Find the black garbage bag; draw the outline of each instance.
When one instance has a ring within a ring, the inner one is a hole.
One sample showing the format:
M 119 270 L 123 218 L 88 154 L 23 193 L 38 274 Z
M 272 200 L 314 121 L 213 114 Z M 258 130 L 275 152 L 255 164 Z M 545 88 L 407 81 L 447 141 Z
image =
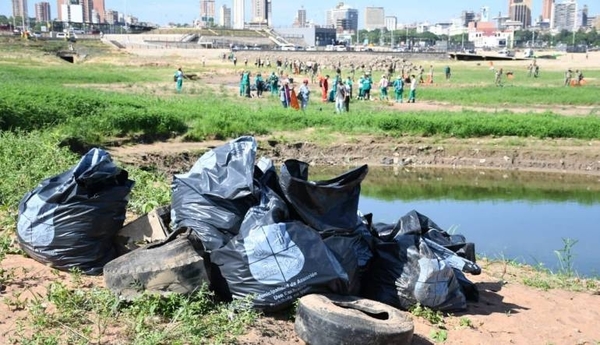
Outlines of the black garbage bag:
M 172 196 L 171 227 L 175 230 L 183 228 L 191 228 L 209 253 L 213 250 L 223 246 L 234 236 L 238 234 L 241 223 L 246 213 L 250 207 L 259 203 L 253 181 L 255 156 L 257 147 L 255 139 L 251 137 L 241 137 L 205 153 L 194 165 L 188 173 L 175 175 L 172 184 Z
M 265 189 L 260 206 L 251 207 L 244 220 L 239 234 L 223 247 L 215 250 L 211 254 L 211 260 L 225 279 L 229 291 L 235 299 L 240 299 L 251 296 L 254 307 L 267 311 L 273 311 L 289 307 L 295 299 L 309 293 L 328 292 L 343 294 L 348 294 L 348 275 L 335 256 L 327 247 L 317 232 L 299 221 L 290 221 L 287 207 L 284 201 L 269 189 Z
M 438 244 L 443 246 L 448 249 L 471 262 L 476 263 L 475 248 L 474 243 L 467 243 L 465 237 L 459 234 L 450 234 L 442 229 L 428 217 L 414 210 L 412 210 L 399 219 L 397 223 L 393 225 L 385 224 L 377 224 L 376 227 L 380 238 L 384 239 L 392 234 L 417 234 L 429 239 Z M 473 274 L 479 274 L 474 272 L 469 272 Z
M 308 164 L 297 160 L 287 160 L 282 167 L 280 177 L 280 183 L 281 189 L 290 207 L 290 213 L 294 219 L 298 219 L 319 232 L 330 249 L 334 251 L 344 264 L 346 271 L 350 274 L 352 285 L 351 290 L 361 290 L 357 283 L 361 279 L 360 275 L 366 268 L 373 255 L 371 249 L 372 237 L 367 227 L 358 214 L 358 206 L 361 187 L 360 185 L 368 173 L 368 166 L 364 165 L 329 180 L 319 181 L 308 181 Z M 356 261 L 350 260 L 355 257 Z
M 325 236 L 332 234 L 345 234 L 354 233 L 358 227 L 365 226 L 358 215 L 358 206 L 360 194 L 360 185 L 368 173 L 368 166 L 364 165 L 329 180 L 321 181 L 308 181 L 308 164 L 297 160 L 287 160 L 281 168 L 280 179 L 280 185 L 287 200 L 291 205 L 293 218 L 297 213 L 298 218 Z
M 369 279 L 364 279 L 369 284 L 363 284 L 363 293 L 365 297 L 385 303 L 407 311 L 418 303 L 435 310 L 446 311 L 456 311 L 466 309 L 466 298 L 454 273 L 454 269 L 436 254 L 422 238 L 416 235 L 405 235 L 398 235 L 393 242 L 379 242 L 376 246 L 376 255 L 369 272 Z
M 101 273 L 105 264 L 117 256 L 116 248 L 113 242 L 113 237 L 122 227 L 125 219 L 128 196 L 134 184 L 128 177 L 128 173 L 115 165 L 107 151 L 95 148 L 84 155 L 77 165 L 63 173 L 43 181 L 20 201 L 17 229 L 19 243 L 24 251 L 35 260 L 61 270 L 79 269 L 84 273 L 92 275 Z
M 395 224 L 376 224 L 374 227 L 378 235 L 375 246 L 375 256 L 368 275 L 363 284 L 363 296 L 406 310 L 418 303 L 436 310 L 445 311 L 465 310 L 467 306 L 466 300 L 478 301 L 478 291 L 475 285 L 466 278 L 462 272 L 478 274 L 482 271 L 478 265 L 458 255 L 442 245 L 426 237 L 427 230 L 436 228 L 443 232 L 437 225 L 424 216 L 412 210 Z

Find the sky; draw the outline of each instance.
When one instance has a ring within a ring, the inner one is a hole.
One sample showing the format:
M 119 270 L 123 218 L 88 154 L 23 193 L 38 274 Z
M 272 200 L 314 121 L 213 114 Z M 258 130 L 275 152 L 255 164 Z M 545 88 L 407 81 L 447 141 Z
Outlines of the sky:
M 490 7 L 490 16 L 494 17 L 500 12 L 506 14 L 508 10 L 508 0 L 423 0 L 414 2 L 394 0 L 379 0 L 370 2 L 361 0 L 345 1 L 347 5 L 359 9 L 359 29 L 364 26 L 364 8 L 368 6 L 384 7 L 385 15 L 398 16 L 398 23 L 411 23 L 427 21 L 431 23 L 451 21 L 450 19 L 459 17 L 463 10 L 480 11 L 481 7 L 486 6 Z M 179 23 L 192 23 L 199 15 L 199 0 L 105 0 L 106 9 L 110 9 L 130 14 L 142 21 L 164 25 L 170 22 Z M 325 24 L 326 11 L 336 6 L 339 1 L 335 0 L 302 0 L 298 1 L 280 0 L 272 0 L 273 22 L 275 27 L 289 27 L 293 23 L 297 10 L 302 7 L 307 10 L 307 18 L 318 24 Z M 8 0 L 1 0 L 0 5 L 0 14 L 12 16 L 12 2 Z M 218 10 L 223 4 L 232 8 L 233 0 L 215 0 L 215 18 L 218 23 Z M 533 0 L 532 18 L 537 18 L 541 11 L 542 0 Z M 43 0 L 28 0 L 30 16 L 35 16 L 34 4 Z M 56 0 L 44 0 L 50 3 L 53 18 L 57 16 L 56 5 Z M 246 21 L 250 19 L 250 0 L 246 0 Z M 595 8 L 590 8 L 591 14 L 595 14 Z

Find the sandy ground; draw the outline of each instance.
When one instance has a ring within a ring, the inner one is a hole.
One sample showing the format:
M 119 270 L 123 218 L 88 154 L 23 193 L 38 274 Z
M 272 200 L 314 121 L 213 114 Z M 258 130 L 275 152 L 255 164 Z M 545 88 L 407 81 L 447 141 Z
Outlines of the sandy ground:
M 482 275 L 467 277 L 476 283 L 480 292 L 480 302 L 468 304 L 468 311 L 446 316 L 444 324 L 433 325 L 423 318 L 414 317 L 415 333 L 412 345 L 433 345 L 432 333 L 442 328 L 447 331 L 447 339 L 444 344 L 470 345 L 483 344 L 541 344 L 596 345 L 600 343 L 600 330 L 597 325 L 600 315 L 600 283 L 586 292 L 574 292 L 559 290 L 546 291 L 526 286 L 522 282 L 525 277 L 530 277 L 537 274 L 530 270 L 500 263 L 490 263 L 484 262 Z M 4 269 L 15 269 L 15 274 L 0 295 L 3 299 L 0 310 L 0 344 L 8 344 L 18 327 L 18 320 L 26 316 L 26 310 L 18 309 L 12 301 L 17 299 L 26 303 L 46 294 L 46 289 L 52 281 L 68 281 L 67 274 L 57 272 L 33 260 L 16 255 L 10 255 L 1 263 Z M 260 319 L 256 325 L 251 328 L 247 334 L 239 338 L 239 344 L 266 345 L 278 345 L 304 343 L 295 335 L 293 322 L 289 318 L 280 316 L 267 316 Z M 109 331 L 102 344 L 124 344 L 123 340 Z M 103 286 L 102 277 L 85 277 L 86 286 Z

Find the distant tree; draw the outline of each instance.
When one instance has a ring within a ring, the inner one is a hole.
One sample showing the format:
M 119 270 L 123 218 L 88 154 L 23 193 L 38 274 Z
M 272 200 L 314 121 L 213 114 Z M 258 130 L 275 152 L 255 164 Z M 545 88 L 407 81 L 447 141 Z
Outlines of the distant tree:
M 8 17 L 4 15 L 0 15 L 0 24 L 10 24 L 11 22 Z

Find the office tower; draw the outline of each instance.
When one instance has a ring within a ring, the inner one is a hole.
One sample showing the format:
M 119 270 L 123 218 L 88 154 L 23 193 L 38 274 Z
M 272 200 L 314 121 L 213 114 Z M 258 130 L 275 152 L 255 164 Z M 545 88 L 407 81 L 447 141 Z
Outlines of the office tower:
M 252 18 L 251 22 L 254 23 L 267 24 L 269 20 L 268 11 L 268 5 L 267 0 L 252 0 Z
M 385 27 L 385 15 L 383 7 L 366 7 L 365 10 L 365 26 L 364 24 L 365 29 L 369 31 L 377 29 L 381 29 Z
M 327 11 L 327 16 L 326 25 L 329 27 L 334 27 L 340 31 L 346 31 L 355 33 L 358 32 L 358 10 L 346 5 L 341 1 L 335 8 Z
M 385 19 L 385 28 L 386 26 L 387 30 L 392 31 L 396 30 L 397 26 L 397 17 L 395 16 L 386 16 Z
M 209 27 L 214 25 L 215 19 L 215 0 L 200 0 L 200 26 L 205 27 Z
M 36 21 L 39 22 L 47 22 L 51 20 L 50 4 L 47 2 L 41 2 L 35 4 L 35 13 Z
M 543 0 L 542 7 L 542 13 L 541 11 L 542 20 L 545 21 L 549 22 L 551 19 L 553 6 L 555 1 L 553 0 Z
M 234 0 L 233 3 L 233 28 L 236 29 L 244 29 L 245 25 L 245 1 L 243 0 Z
M 524 28 L 531 26 L 531 18 L 532 0 L 509 0 L 509 16 L 511 20 L 521 22 Z
M 306 11 L 302 6 L 297 12 L 295 20 L 293 24 L 293 27 L 297 27 L 299 28 L 306 27 L 307 22 L 307 18 Z
M 468 27 L 470 22 L 471 22 L 475 21 L 476 15 L 477 14 L 473 11 L 468 11 L 464 10 L 466 11 L 462 11 L 461 16 L 461 25 L 464 27 Z
M 94 17 L 98 16 L 97 17 L 99 23 L 103 23 L 107 20 L 106 19 L 105 0 L 93 0 L 92 3 L 92 8 L 94 13 L 95 11 L 95 15 L 92 16 Z M 92 22 L 95 22 L 93 17 Z
M 13 17 L 29 18 L 28 17 L 28 9 L 27 0 L 12 0 L 13 13 Z
M 222 27 L 227 28 L 231 28 L 232 26 L 231 19 L 231 9 L 226 6 L 227 5 L 223 5 L 220 7 L 219 16 L 219 23 Z
M 561 3 L 554 3 L 554 9 L 551 21 L 551 28 L 557 31 L 564 30 L 572 31 L 576 29 L 577 23 L 577 15 L 578 11 L 577 2 L 574 0 L 568 0 Z

